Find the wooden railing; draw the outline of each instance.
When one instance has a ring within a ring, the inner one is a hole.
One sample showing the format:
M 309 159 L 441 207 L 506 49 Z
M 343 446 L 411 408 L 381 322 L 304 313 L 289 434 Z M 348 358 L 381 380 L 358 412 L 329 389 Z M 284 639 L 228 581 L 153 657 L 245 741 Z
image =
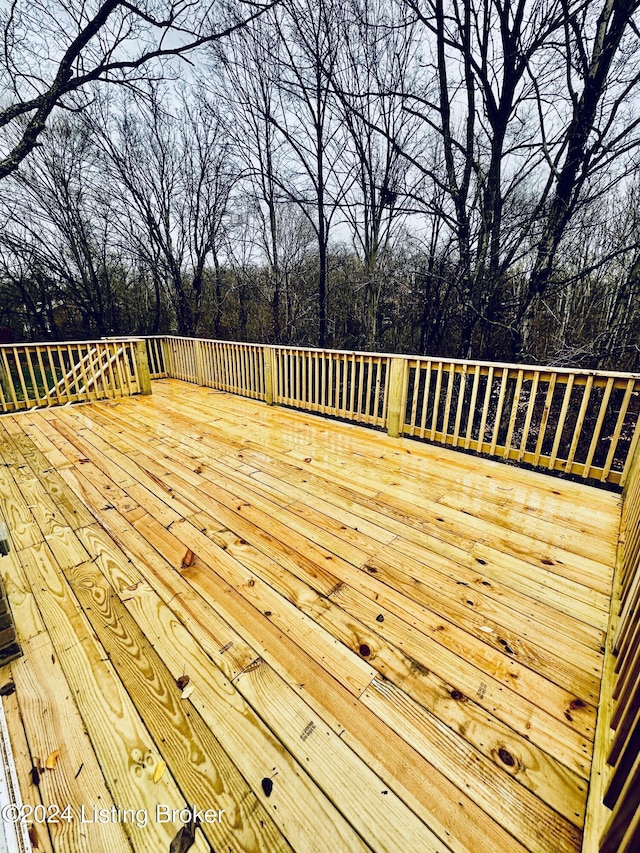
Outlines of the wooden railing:
M 559 471 L 605 482 L 623 484 L 626 457 L 639 438 L 640 376 L 623 374 L 485 363 L 423 359 L 407 359 L 404 386 L 407 390 L 406 418 L 403 427 L 406 434 L 504 459 L 527 463 L 544 470 Z
M 110 339 L 101 341 L 0 345 L 0 413 L 8 413 L 43 406 L 61 405 L 65 403 L 109 398 L 140 393 L 150 393 L 151 389 L 145 342 L 138 339 Z
M 381 427 L 387 426 L 389 356 L 380 355 L 276 346 L 270 349 L 273 390 L 273 402 L 285 405 Z
M 166 339 L 162 338 L 154 337 L 146 339 L 146 346 L 148 366 L 151 379 L 157 379 L 169 377 L 165 364 L 165 355 L 168 351 L 167 346 Z
M 583 849 L 584 853 L 634 853 L 640 849 L 640 450 L 636 449 L 624 491 L 618 554 L 606 649 L 588 807 Z
M 627 477 L 629 460 L 640 438 L 640 375 L 366 353 L 249 344 L 173 337 L 147 339 L 152 377 L 169 376 L 263 400 L 387 429 L 391 436 L 405 435 L 503 460 L 527 464 L 544 471 L 563 473 L 622 487 Z

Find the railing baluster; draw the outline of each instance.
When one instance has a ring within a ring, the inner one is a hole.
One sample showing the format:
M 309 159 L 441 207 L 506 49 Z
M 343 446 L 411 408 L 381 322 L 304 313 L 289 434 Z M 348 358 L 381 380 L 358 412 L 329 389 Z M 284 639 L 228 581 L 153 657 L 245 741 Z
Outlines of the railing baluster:
M 459 437 L 461 420 L 466 386 L 467 365 L 463 365 L 461 371 L 459 371 L 460 379 L 458 390 L 458 400 L 456 410 L 456 415 L 454 428 L 453 441 L 452 443 L 454 447 L 457 446 Z
M 435 393 L 431 429 L 429 438 L 433 441 L 436 441 L 437 421 L 439 409 L 443 369 L 443 363 L 441 360 L 438 364 L 438 368 Z
M 447 444 L 446 439 L 449 432 L 449 424 L 450 412 L 455 376 L 455 364 L 451 361 L 449 368 L 448 374 L 444 416 L 442 432 L 442 443 Z
M 519 407 L 524 372 L 521 368 L 517 374 L 516 383 L 506 438 L 504 447 L 503 458 L 509 458 L 509 454 Z
M 593 384 L 593 376 L 589 376 L 586 383 L 582 401 L 575 425 L 574 432 L 570 446 L 565 467 L 566 473 L 571 473 L 575 456 L 590 398 Z
M 410 362 L 408 366 L 410 371 L 413 366 L 414 372 L 414 383 L 409 428 L 410 434 L 415 434 L 419 391 L 420 379 L 420 366 L 418 361 L 414 362 Z
M 7 356 L 7 350 L 3 347 L 1 351 L 3 362 L 3 378 L 7 385 L 7 391 L 6 389 L 7 397 L 11 396 L 13 403 L 10 410 L 17 410 L 18 404 L 14 382 Z
M 20 354 L 17 347 L 13 347 L 13 353 L 18 377 L 23 394 L 24 408 L 28 408 L 30 405 L 30 400 L 25 381 L 22 369 Z
M 424 439 L 425 433 L 430 386 L 431 372 L 431 361 L 427 361 L 425 366 L 419 361 L 418 363 L 420 367 L 420 379 L 423 366 L 425 375 L 423 394 L 423 403 L 421 412 L 420 427 L 420 438 Z
M 611 469 L 624 423 L 635 384 L 634 380 L 630 378 L 628 381 L 614 431 L 612 437 L 610 447 L 602 474 L 602 480 L 606 481 L 608 475 Z
M 502 373 L 502 378 L 500 388 L 497 410 L 496 410 L 493 433 L 490 451 L 489 450 L 490 455 L 495 455 L 498 440 L 502 414 L 507 384 L 509 376 L 509 367 L 504 367 Z
M 117 395 L 117 389 L 116 372 L 114 372 L 114 366 L 117 356 L 117 344 L 112 345 L 108 345 L 105 347 L 106 351 L 106 361 L 109 380 L 110 396 L 115 398 Z
M 536 467 L 539 463 L 549 417 L 556 383 L 556 374 L 552 374 L 550 377 L 542 416 L 539 429 L 534 456 L 534 461 L 533 463 Z
M 357 374 L 356 365 L 356 357 L 354 352 L 350 355 L 351 361 L 351 393 L 349 399 L 349 411 L 352 412 L 356 420 L 362 420 L 358 416 L 360 413 L 360 394 L 358 394 L 358 406 L 356 412 L 356 378 Z M 362 357 L 361 355 L 358 364 L 362 364 Z M 360 368 L 360 376 L 362 376 L 362 368 Z M 360 384 L 358 381 L 358 390 L 360 390 Z
M 0 408 L 2 413 L 6 413 L 10 410 L 7 397 L 5 395 L 5 390 L 8 396 L 9 390 L 9 382 L 6 374 L 4 365 L 0 363 Z
M 25 347 L 25 356 L 29 373 L 30 380 L 31 380 L 35 404 L 39 406 L 41 405 L 41 400 L 38 385 L 33 367 L 31 355 L 31 347 Z
M 568 378 L 565 389 L 562 406 L 556 429 L 551 453 L 548 464 L 548 467 L 551 471 L 555 466 L 563 430 L 569 408 L 569 404 L 572 393 L 574 381 L 574 376 L 572 373 Z
M 131 395 L 134 391 L 131 382 L 130 355 L 130 348 L 126 341 L 120 346 L 115 344 L 113 348 L 115 359 L 116 370 L 122 377 L 122 381 L 121 396 Z
M 375 424 L 384 427 L 388 424 L 389 410 L 389 380 L 391 364 L 391 360 L 388 356 L 384 361 L 380 358 L 377 362 L 376 397 L 375 401 L 376 409 L 376 413 Z M 378 403 L 380 390 L 382 387 L 382 414 L 378 415 Z M 384 384 L 382 385 L 383 380 L 382 377 L 384 367 Z
M 619 485 L 625 488 L 631 467 L 632 461 L 635 457 L 638 451 L 640 444 L 640 410 L 636 416 L 636 422 L 631 442 L 627 451 L 626 459 L 620 479 Z M 639 517 L 635 528 L 634 535 L 640 539 L 640 517 Z M 640 516 L 640 498 L 638 501 L 638 515 Z M 637 489 L 640 493 L 640 482 Z
M 494 368 L 492 365 L 488 369 L 484 400 L 479 430 L 477 450 L 481 453 L 483 451 L 484 441 L 484 437 L 487 421 L 493 384 Z
M 54 385 L 47 384 L 49 387 L 54 389 L 53 391 L 47 390 L 47 397 L 50 405 L 54 404 L 59 402 L 60 396 L 58 392 L 58 384 L 57 380 L 58 376 L 58 369 L 60 365 L 60 356 L 54 347 L 47 347 L 47 357 L 49 361 L 49 366 L 51 369 L 51 381 Z M 58 367 L 56 367 L 53 358 L 54 354 L 58 354 Z M 52 397 L 55 392 L 55 401 L 52 401 Z
M 532 380 L 529 399 L 523 429 L 521 442 L 518 457 L 518 461 L 522 461 L 525 453 L 535 404 L 540 376 L 540 372 L 536 371 Z
M 464 448 L 468 450 L 470 448 L 473 424 L 475 413 L 475 408 L 479 386 L 480 372 L 480 365 L 474 365 L 474 376 L 468 416 L 467 425 L 465 436 Z
M 376 359 L 375 370 L 376 379 L 373 383 L 374 375 L 374 360 L 372 356 L 369 356 L 368 362 L 366 391 L 365 394 L 365 410 L 367 417 L 367 423 L 376 423 L 378 418 L 380 382 L 379 371 L 379 366 L 380 362 Z M 375 397 L 372 399 L 371 393 L 372 383 Z

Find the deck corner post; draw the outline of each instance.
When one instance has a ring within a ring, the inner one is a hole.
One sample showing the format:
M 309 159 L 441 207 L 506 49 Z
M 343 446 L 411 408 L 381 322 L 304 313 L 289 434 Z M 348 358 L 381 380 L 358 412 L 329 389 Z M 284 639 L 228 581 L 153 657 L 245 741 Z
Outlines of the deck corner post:
M 196 339 L 194 342 L 196 369 L 196 383 L 200 386 L 204 385 L 203 357 L 201 340 Z
M 135 342 L 135 356 L 136 370 L 139 388 L 140 393 L 144 395 L 151 395 L 152 391 L 149 365 L 147 349 L 147 345 L 145 340 L 139 340 Z
M 264 365 L 265 402 L 269 405 L 274 405 L 274 394 L 273 373 L 272 350 L 270 346 L 266 345 L 263 349 Z
M 393 357 L 390 361 L 390 370 L 388 382 L 388 406 L 387 431 L 389 436 L 396 438 L 401 436 L 404 428 L 403 402 L 406 398 L 406 385 L 408 372 L 406 370 L 406 359 L 402 357 Z

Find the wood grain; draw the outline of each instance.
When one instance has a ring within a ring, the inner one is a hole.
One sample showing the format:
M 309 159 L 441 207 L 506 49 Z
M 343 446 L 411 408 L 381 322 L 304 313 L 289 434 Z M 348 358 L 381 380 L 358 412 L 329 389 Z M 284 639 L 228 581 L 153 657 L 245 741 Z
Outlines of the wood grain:
M 167 761 L 167 781 L 188 798 L 203 789 L 235 803 L 240 846 L 270 848 L 474 851 L 480 836 L 489 850 L 577 853 L 581 843 L 620 505 L 616 496 L 530 472 L 209 390 L 165 380 L 153 383 L 153 395 L 9 416 L 0 427 L 1 474 L 17 525 L 18 566 L 10 595 L 33 641 L 50 638 L 108 786 L 121 778 L 98 730 L 101 706 L 117 732 L 115 753 L 126 753 L 134 731 L 147 738 L 156 762 Z M 326 397 L 328 376 L 366 378 L 366 359 L 335 357 L 321 364 L 284 351 L 274 357 L 274 394 L 305 394 L 328 410 L 373 418 L 356 389 Z M 474 440 L 457 395 L 460 378 L 447 362 L 440 377 L 457 441 Z M 197 365 L 184 345 L 184 369 L 198 368 L 204 385 L 213 381 L 216 353 L 202 346 Z M 237 390 L 252 379 L 253 351 L 240 352 L 226 380 Z M 483 406 L 484 374 L 475 366 L 463 378 Z M 413 424 L 427 433 L 431 425 L 415 394 L 409 401 Z M 186 674 L 194 691 L 184 700 L 175 681 Z M 216 849 L 226 840 L 209 827 L 208 840 Z M 117 721 L 115 696 L 126 710 L 127 725 Z M 371 362 L 369 392 L 378 382 Z M 509 396 L 507 416 L 513 422 L 514 404 Z

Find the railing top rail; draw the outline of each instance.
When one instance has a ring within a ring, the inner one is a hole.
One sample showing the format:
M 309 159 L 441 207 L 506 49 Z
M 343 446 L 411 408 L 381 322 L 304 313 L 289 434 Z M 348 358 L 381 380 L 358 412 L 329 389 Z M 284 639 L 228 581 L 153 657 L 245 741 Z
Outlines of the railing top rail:
M 43 347 L 74 346 L 82 345 L 118 343 L 133 342 L 144 340 L 143 336 L 122 336 L 120 337 L 113 337 L 97 339 L 78 340 L 23 342 L 0 344 L 0 349 L 7 349 Z
M 355 350 L 344 350 L 301 346 L 294 344 L 270 344 L 195 337 L 174 335 L 154 335 L 152 336 L 142 336 L 146 339 L 161 339 L 187 341 L 197 341 L 209 343 L 232 345 L 237 345 L 262 349 L 280 349 L 307 352 L 321 352 L 331 354 L 361 356 L 381 358 L 391 358 L 395 355 L 391 353 L 384 353 Z M 416 357 L 403 355 L 397 357 L 410 358 Z
M 466 360 L 446 357 L 403 355 L 402 357 L 417 361 L 453 364 L 472 367 L 476 366 L 497 369 L 521 370 L 525 372 L 550 373 L 599 377 L 606 378 L 611 377 L 615 378 L 640 380 L 640 373 L 590 369 L 577 367 L 559 367 L 547 365 L 535 365 L 529 364 Z
M 460 359 L 436 355 L 423 355 L 396 353 L 384 353 L 372 351 L 348 350 L 298 346 L 294 344 L 265 344 L 173 335 L 141 336 L 146 339 L 161 339 L 194 341 L 262 348 L 279 349 L 306 352 L 323 352 L 329 354 L 383 358 L 401 358 L 414 361 L 449 364 L 472 367 L 482 367 L 498 369 L 522 370 L 527 372 L 548 373 L 599 377 L 606 378 L 631 379 L 640 380 L 640 373 L 592 369 L 576 367 L 562 367 L 556 366 Z
M 139 336 L 143 339 L 162 339 L 186 341 L 198 341 L 210 343 L 215 343 L 233 345 L 239 345 L 257 348 L 263 348 L 278 345 L 273 345 L 240 341 L 225 340 L 182 335 L 172 335 L 162 334 L 160 335 L 155 335 Z

